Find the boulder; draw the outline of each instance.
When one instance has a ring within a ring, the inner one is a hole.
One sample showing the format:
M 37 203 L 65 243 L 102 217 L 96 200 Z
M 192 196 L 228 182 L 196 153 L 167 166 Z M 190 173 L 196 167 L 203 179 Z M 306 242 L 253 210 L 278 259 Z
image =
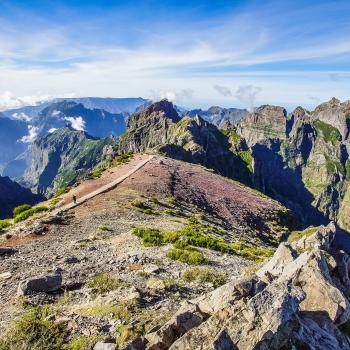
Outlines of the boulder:
M 29 295 L 41 292 L 47 293 L 48 292 L 52 292 L 56 291 L 61 288 L 62 284 L 62 275 L 58 273 L 48 274 L 48 275 L 32 277 L 24 280 L 20 282 L 18 286 L 17 295 L 21 296 L 24 295 Z
M 176 313 L 174 317 L 170 320 L 158 330 L 152 333 L 147 334 L 145 337 L 148 342 L 148 346 L 147 349 L 152 350 L 162 350 L 168 349 L 171 344 L 178 338 L 187 332 L 191 329 L 198 326 L 205 320 L 207 316 L 201 312 L 197 305 L 187 303 Z

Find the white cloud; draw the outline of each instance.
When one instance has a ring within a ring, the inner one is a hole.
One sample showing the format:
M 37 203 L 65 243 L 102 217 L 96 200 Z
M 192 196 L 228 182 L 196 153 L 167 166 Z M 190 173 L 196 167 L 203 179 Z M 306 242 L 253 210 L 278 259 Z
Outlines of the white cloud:
M 38 136 L 39 128 L 31 125 L 28 125 L 28 135 L 24 136 L 20 139 L 21 142 L 26 143 L 32 143 L 36 138 Z
M 12 116 L 13 119 L 24 121 L 28 121 L 27 122 L 31 120 L 30 116 L 29 116 L 23 112 L 19 112 L 21 113 L 13 113 Z
M 52 98 L 51 96 L 47 95 L 37 94 L 39 95 L 32 95 L 20 97 L 15 96 L 15 95 L 8 91 L 7 91 L 2 94 L 0 94 L 0 111 L 3 110 L 18 108 L 24 106 L 31 105 L 29 106 L 34 106 Z
M 214 89 L 220 94 L 223 96 L 228 97 L 228 96 L 232 96 L 232 92 L 231 91 L 228 87 L 219 85 L 214 85 Z
M 251 85 L 245 85 L 243 86 L 239 86 L 237 90 L 235 95 L 239 101 L 240 101 L 248 105 L 248 108 L 252 111 L 253 111 L 257 95 L 262 91 L 262 88 L 260 87 L 255 86 Z
M 78 117 L 65 117 L 64 120 L 69 121 L 71 123 L 71 127 L 76 130 L 81 131 L 85 131 L 85 122 L 81 116 L 76 116 Z
M 151 98 L 154 102 L 155 101 L 163 99 L 166 99 L 172 102 L 177 103 L 192 99 L 193 95 L 193 90 L 191 89 L 181 89 L 177 91 L 168 90 L 170 91 L 151 91 Z
M 50 134 L 55 132 L 57 129 L 58 128 L 52 128 L 47 131 L 50 133 Z

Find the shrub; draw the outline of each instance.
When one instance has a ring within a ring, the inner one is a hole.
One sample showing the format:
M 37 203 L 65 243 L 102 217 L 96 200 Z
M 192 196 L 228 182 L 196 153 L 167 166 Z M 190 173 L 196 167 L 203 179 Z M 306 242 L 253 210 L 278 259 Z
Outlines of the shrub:
M 313 124 L 317 131 L 321 133 L 323 135 L 324 139 L 326 142 L 330 142 L 333 144 L 337 141 L 341 140 L 341 135 L 338 129 L 329 124 L 326 123 L 319 120 L 315 120 Z
M 142 239 L 142 244 L 146 246 L 152 246 L 172 243 L 177 250 L 188 250 L 191 246 L 196 247 L 200 247 L 222 252 L 223 253 L 234 254 L 253 261 L 260 261 L 273 255 L 273 250 L 255 247 L 251 245 L 245 245 L 239 242 L 231 243 L 226 242 L 225 240 L 216 236 L 215 234 L 223 234 L 223 230 L 213 226 L 208 226 L 201 224 L 197 217 L 192 217 L 187 220 L 187 225 L 182 229 L 170 232 L 162 233 L 159 229 L 139 228 L 134 228 L 132 233 Z M 175 260 L 180 260 L 176 258 Z
M 184 280 L 188 282 L 195 281 L 202 283 L 211 283 L 216 287 L 217 287 L 225 283 L 226 279 L 225 275 L 209 269 L 205 268 L 193 268 L 193 269 L 185 271 L 182 276 Z
M 164 244 L 163 234 L 158 229 L 144 228 L 133 228 L 132 230 L 132 234 L 135 235 L 140 238 L 143 245 L 147 247 L 152 246 L 159 246 L 163 244 Z
M 305 236 L 309 236 L 315 233 L 318 229 L 318 227 L 310 227 L 302 231 L 294 231 L 288 236 L 287 241 L 290 243 L 294 241 L 296 241 Z
M 98 294 L 101 294 L 106 293 L 112 291 L 125 284 L 126 283 L 119 280 L 114 276 L 109 274 L 97 274 L 89 279 L 86 284 L 88 288 L 94 288 Z
M 161 204 L 157 197 L 154 197 L 154 196 L 150 198 L 150 200 L 152 203 L 160 205 Z
M 172 205 L 176 205 L 176 198 L 174 197 L 168 197 L 166 200 L 168 204 Z
M 123 164 L 129 162 L 133 156 L 133 154 L 134 153 L 131 152 L 127 153 L 117 156 L 115 162 L 118 165 Z
M 46 211 L 49 209 L 45 206 L 38 206 L 22 212 L 14 218 L 14 222 L 17 223 L 25 220 L 31 216 L 32 216 L 35 214 Z
M 165 212 L 164 213 L 168 215 L 175 216 L 182 216 L 182 212 L 180 210 L 176 209 L 167 209 L 163 211 Z
M 102 340 L 102 337 L 96 336 L 91 336 L 84 335 L 76 337 L 67 344 L 65 344 L 62 348 L 62 350 L 93 350 L 94 346 L 98 341 Z
M 104 231 L 106 231 L 111 232 L 112 230 L 112 229 L 105 225 L 103 225 L 99 227 L 99 230 Z
M 37 349 L 58 350 L 62 349 L 62 346 L 67 335 L 66 326 L 64 323 L 55 323 L 47 319 L 50 314 L 51 309 L 47 306 L 41 306 L 35 308 L 31 307 L 25 311 L 23 315 L 12 323 L 8 333 L 2 341 L 0 341 L 0 349 Z
M 27 204 L 22 204 L 24 205 L 17 206 L 17 207 L 13 209 L 13 216 L 15 217 L 22 213 L 23 212 L 28 210 L 32 208 L 32 206 Z
M 0 220 L 0 231 L 7 227 L 9 227 L 11 224 L 9 220 L 3 219 L 5 220 Z
M 68 190 L 67 186 L 62 186 L 64 187 L 59 188 L 55 193 L 53 197 L 56 198 L 68 192 Z
M 203 254 L 200 252 L 194 249 L 181 249 L 173 248 L 172 250 L 167 253 L 167 257 L 173 260 L 178 260 L 178 261 L 192 265 L 197 265 L 205 263 L 207 261 Z

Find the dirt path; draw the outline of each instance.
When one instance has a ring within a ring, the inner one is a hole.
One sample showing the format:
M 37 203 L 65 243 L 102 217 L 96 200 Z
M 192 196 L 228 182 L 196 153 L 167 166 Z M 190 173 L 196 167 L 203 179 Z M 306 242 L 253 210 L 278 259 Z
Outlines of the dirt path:
M 105 172 L 100 179 L 86 181 L 82 184 L 73 189 L 63 197 L 61 204 L 52 214 L 57 214 L 58 212 L 68 210 L 76 207 L 84 203 L 88 200 L 98 195 L 106 192 L 114 188 L 148 163 L 155 156 L 151 155 L 135 155 L 131 161 Z M 76 203 L 72 202 L 73 194 L 77 199 Z

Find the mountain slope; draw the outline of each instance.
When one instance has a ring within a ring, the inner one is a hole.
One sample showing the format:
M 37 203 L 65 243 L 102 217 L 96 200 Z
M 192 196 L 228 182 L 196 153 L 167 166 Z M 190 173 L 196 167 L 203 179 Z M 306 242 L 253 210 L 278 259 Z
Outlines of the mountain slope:
M 28 204 L 33 205 L 45 199 L 43 196 L 34 194 L 28 189 L 22 187 L 17 183 L 12 181 L 7 177 L 0 177 L 0 219 L 8 218 L 12 216 L 12 210 L 17 206 L 24 204 Z
M 288 214 L 280 204 L 241 185 L 234 183 L 201 167 L 160 156 L 156 156 L 117 186 L 80 204 L 71 209 L 59 213 L 60 201 L 71 200 L 72 194 L 85 186 L 84 181 L 70 192 L 59 197 L 56 209 L 15 225 L 6 232 L 13 237 L 0 243 L 0 255 L 5 247 L 11 247 L 11 254 L 5 258 L 1 255 L 0 273 L 11 271 L 12 275 L 0 290 L 0 328 L 3 332 L 15 315 L 23 315 L 27 312 L 12 302 L 20 281 L 42 275 L 53 274 L 52 264 L 59 268 L 63 283 L 62 287 L 67 290 L 66 299 L 60 299 L 60 293 L 27 293 L 22 297 L 39 311 L 42 304 L 51 303 L 52 318 L 67 317 L 67 323 L 82 318 L 65 336 L 64 341 L 68 343 L 75 337 L 82 336 L 90 329 L 92 335 L 117 337 L 122 328 L 112 320 L 118 316 L 123 325 L 131 324 L 131 319 L 150 326 L 164 323 L 180 306 L 181 301 L 200 296 L 203 292 L 213 290 L 216 285 L 241 274 L 252 261 L 258 261 L 271 254 L 273 248 L 282 235 L 289 230 L 284 221 Z M 182 275 L 192 268 L 190 263 L 171 255 L 180 251 L 184 254 L 194 254 L 196 267 L 209 270 L 220 278 L 216 281 L 187 283 Z M 163 238 L 167 235 L 172 238 L 168 243 L 150 240 L 147 244 L 136 235 L 137 229 L 152 232 Z M 137 156 L 129 162 L 117 166 L 118 176 L 128 173 L 137 163 Z M 102 287 L 117 278 L 121 283 L 112 283 L 112 288 L 100 293 L 98 287 L 100 277 Z M 97 182 L 111 175 L 107 170 Z M 136 334 L 152 327 L 138 327 Z M 120 346 L 131 337 L 120 338 Z M 97 282 L 92 288 L 91 282 L 95 277 Z M 54 311 L 59 306 L 59 314 Z M 90 315 L 88 309 L 94 310 Z
M 78 131 L 67 128 L 62 128 L 45 137 L 39 139 L 35 141 L 32 147 L 32 161 L 31 165 L 26 171 L 21 181 L 26 187 L 30 188 L 35 192 L 43 194 L 51 194 L 60 187 L 71 184 L 76 180 L 78 176 L 85 173 L 103 160 L 107 146 L 114 143 L 113 138 L 96 139 L 88 135 L 82 131 Z

